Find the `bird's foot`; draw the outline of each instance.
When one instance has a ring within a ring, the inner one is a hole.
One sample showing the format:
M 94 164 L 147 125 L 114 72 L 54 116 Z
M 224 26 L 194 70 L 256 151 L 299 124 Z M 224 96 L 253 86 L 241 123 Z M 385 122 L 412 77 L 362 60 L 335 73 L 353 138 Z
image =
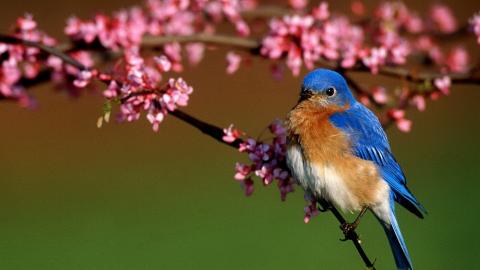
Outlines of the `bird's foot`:
M 358 224 L 354 223 L 348 223 L 346 222 L 341 225 L 340 224 L 340 229 L 341 229 L 344 235 L 344 238 L 339 240 L 343 241 L 352 240 L 356 238 L 357 238 L 355 231 L 356 228 Z
M 367 210 L 367 207 L 363 207 L 359 214 L 353 223 L 349 223 L 347 222 L 343 223 L 340 227 L 344 234 L 344 239 L 341 239 L 341 241 L 345 241 L 349 240 L 361 242 L 355 230 L 360 223 L 360 220 Z

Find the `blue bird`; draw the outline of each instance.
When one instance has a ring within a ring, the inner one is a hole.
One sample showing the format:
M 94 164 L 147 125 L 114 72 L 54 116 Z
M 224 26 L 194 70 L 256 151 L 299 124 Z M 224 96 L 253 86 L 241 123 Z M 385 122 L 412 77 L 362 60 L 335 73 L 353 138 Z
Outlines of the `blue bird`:
M 420 218 L 427 212 L 406 186 L 406 179 L 404 173 L 392 154 L 387 137 L 377 117 L 353 96 L 344 78 L 336 72 L 324 69 L 318 69 L 311 72 L 304 78 L 298 103 L 289 113 L 287 119 L 288 137 L 287 164 L 294 177 L 304 189 L 307 194 L 319 199 L 325 200 L 344 211 L 360 211 L 357 218 L 352 224 L 345 224 L 344 229 L 348 231 L 355 228 L 367 209 L 372 211 L 385 230 L 398 269 L 413 269 L 411 259 L 395 216 L 395 201 Z

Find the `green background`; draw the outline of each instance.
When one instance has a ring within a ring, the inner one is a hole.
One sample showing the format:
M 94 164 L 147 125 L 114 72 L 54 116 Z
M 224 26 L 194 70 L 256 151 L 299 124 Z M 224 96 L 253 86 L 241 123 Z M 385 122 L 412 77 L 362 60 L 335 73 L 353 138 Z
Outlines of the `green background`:
M 0 103 L 0 269 L 293 269 L 362 269 L 362 263 L 351 244 L 338 241 L 341 236 L 336 220 L 328 212 L 317 217 L 305 226 L 303 222 L 303 195 L 300 189 L 281 203 L 275 185 L 264 189 L 257 181 L 254 196 L 247 198 L 233 177 L 235 161 L 245 161 L 244 155 L 214 141 L 170 116 L 161 126 L 159 133 L 153 133 L 145 120 L 130 124 L 111 123 L 100 129 L 96 129 L 96 120 L 102 109 L 102 98 L 98 93 L 86 92 L 78 99 L 72 99 L 47 85 L 30 90 L 39 99 L 39 108 L 33 111 L 22 109 L 11 103 Z M 425 220 L 419 220 L 402 209 L 398 210 L 399 220 L 416 269 L 478 269 L 480 265 L 476 260 L 480 255 L 478 226 L 479 218 L 479 147 L 478 138 L 480 87 L 456 86 L 449 97 L 428 103 L 426 112 L 409 111 L 408 116 L 414 121 L 413 132 L 404 135 L 393 128 L 388 131 L 393 150 L 409 178 L 409 186 L 430 212 Z M 224 50 L 207 53 L 207 61 L 181 75 L 196 88 L 186 112 L 224 127 L 232 123 L 252 135 L 257 135 L 274 117 L 283 117 L 296 101 L 299 79 L 288 74 L 283 82 L 272 81 L 267 63 L 254 59 L 251 65 L 233 76 L 224 75 Z M 10 1 L 0 12 L 0 30 L 5 31 L 14 19 L 25 11 L 34 13 L 39 22 L 54 35 L 60 36 L 66 16 L 74 13 L 85 17 L 97 10 L 110 10 L 129 5 L 132 1 L 84 1 L 80 3 L 64 1 L 32 1 Z M 370 213 L 358 228 L 367 253 L 377 260 L 377 269 L 393 269 L 394 264 L 384 233 Z M 467 3 L 455 6 L 455 11 L 464 18 L 480 7 Z M 338 10 L 346 9 L 344 3 L 332 8 Z

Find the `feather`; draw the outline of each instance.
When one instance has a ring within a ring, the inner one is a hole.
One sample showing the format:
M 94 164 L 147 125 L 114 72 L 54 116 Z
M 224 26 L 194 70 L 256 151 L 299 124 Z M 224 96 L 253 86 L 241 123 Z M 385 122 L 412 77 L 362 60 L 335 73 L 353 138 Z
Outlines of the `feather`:
M 367 108 L 359 102 L 355 102 L 349 109 L 343 112 L 339 112 L 332 115 L 329 120 L 334 126 L 340 129 L 348 135 L 350 139 L 353 154 L 362 159 L 371 161 L 375 163 L 379 169 L 383 178 L 388 184 L 393 192 L 395 200 L 401 205 L 414 214 L 421 218 L 426 211 L 406 186 L 406 178 L 400 166 L 391 152 L 387 137 L 377 117 Z

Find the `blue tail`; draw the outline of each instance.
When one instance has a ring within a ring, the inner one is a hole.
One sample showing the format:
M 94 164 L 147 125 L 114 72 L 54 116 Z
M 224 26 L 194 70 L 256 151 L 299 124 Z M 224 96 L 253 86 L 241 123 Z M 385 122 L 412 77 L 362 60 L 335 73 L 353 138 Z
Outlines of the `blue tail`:
M 395 216 L 394 207 L 394 202 L 392 199 L 391 203 L 390 224 L 388 224 L 382 221 L 381 222 L 386 233 L 393 253 L 397 268 L 397 269 L 402 270 L 409 270 L 413 269 L 412 263 L 405 243 L 401 232 Z

